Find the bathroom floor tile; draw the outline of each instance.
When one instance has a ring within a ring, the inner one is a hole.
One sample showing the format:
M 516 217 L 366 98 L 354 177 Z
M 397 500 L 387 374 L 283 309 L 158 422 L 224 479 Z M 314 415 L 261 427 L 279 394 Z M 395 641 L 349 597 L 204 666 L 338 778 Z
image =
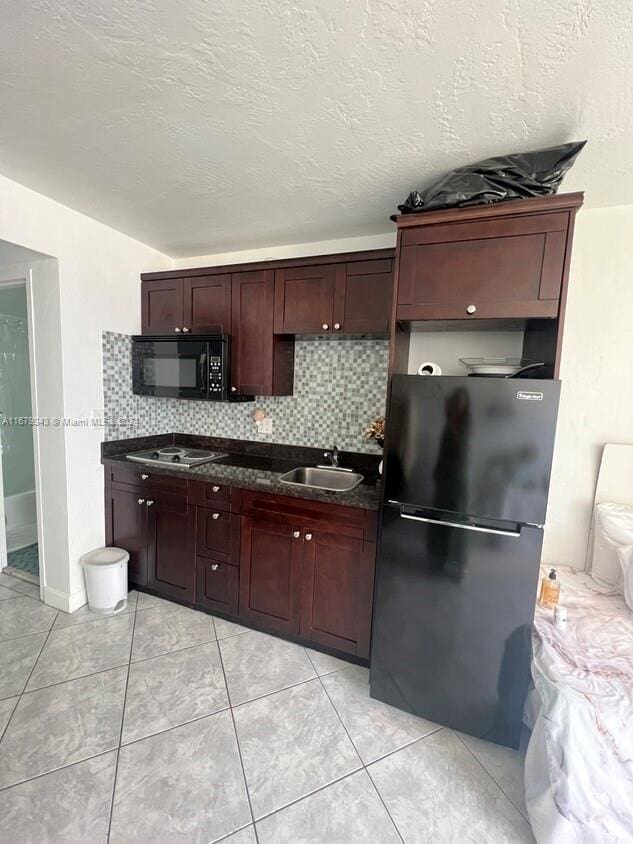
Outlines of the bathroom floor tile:
M 54 624 L 54 629 L 73 626 L 79 624 L 89 622 L 106 620 L 112 618 L 116 618 L 122 615 L 135 612 L 138 593 L 131 591 L 128 595 L 128 603 L 126 608 L 119 613 L 112 615 L 103 615 L 95 613 L 89 609 L 87 604 L 72 613 L 67 613 L 60 611 L 58 616 Z
M 233 712 L 250 796 L 255 818 L 265 815 L 361 767 L 361 762 L 319 680 L 316 679 L 239 706 Z
M 22 693 L 30 673 L 39 655 L 46 638 L 47 633 L 39 633 L 11 640 L 11 644 L 0 647 L 0 699 Z
M 251 822 L 250 813 L 231 716 L 228 710 L 122 747 L 120 751 L 110 839 L 113 844 L 121 842 L 165 842 L 182 841 L 211 842 L 242 828 Z
M 235 705 L 313 678 L 316 673 L 303 647 L 259 632 L 251 631 L 246 634 L 220 640 L 219 644 L 225 671 L 231 703 Z
M 90 757 L 114 748 L 118 744 L 121 721 L 127 668 L 119 668 L 110 671 L 52 686 L 22 695 L 0 744 L 0 788 L 4 787 Z
M 520 812 L 527 818 L 527 812 L 525 804 L 524 765 L 524 755 L 518 751 L 460 733 L 457 736 L 462 740 L 508 797 Z
M 40 601 L 27 596 L 21 596 L 16 599 L 0 602 L 0 641 L 28 635 L 33 633 L 48 632 L 57 615 L 58 611 L 41 603 Z
M 353 664 L 347 661 L 309 648 L 305 649 L 318 675 L 320 676 L 337 671 L 342 669 L 351 667 Z
M 132 614 L 122 614 L 93 623 L 52 630 L 36 664 L 27 686 L 28 691 L 52 684 L 73 679 L 120 666 L 125 665 L 129 662 L 134 618 Z
M 438 729 L 438 725 L 371 698 L 369 694 L 369 673 L 367 669 L 357 666 L 352 666 L 321 677 L 322 681 L 333 703 L 352 739 L 363 761 L 367 764 L 407 744 Z
M 218 640 L 246 633 L 251 632 L 249 628 L 243 626 L 236 623 L 225 620 L 218 617 L 214 617 L 214 621 L 216 633 Z
M 4 586 L 0 585 L 0 602 L 11 599 L 16 599 L 21 594 L 17 592 Z
M 128 682 L 122 742 L 127 743 L 215 712 L 228 706 L 228 697 L 217 642 L 206 644 L 132 663 Z
M 1 737 L 18 702 L 18 697 L 13 697 L 11 698 L 6 698 L 0 702 L 0 737 Z

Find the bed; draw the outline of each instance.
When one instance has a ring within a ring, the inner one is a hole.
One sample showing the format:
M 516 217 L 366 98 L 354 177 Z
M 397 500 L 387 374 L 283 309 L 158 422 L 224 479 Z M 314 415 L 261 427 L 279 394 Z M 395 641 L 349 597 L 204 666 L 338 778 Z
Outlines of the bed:
M 596 844 L 633 841 L 633 614 L 620 594 L 595 582 L 588 574 L 571 569 L 559 568 L 561 603 L 567 608 L 568 620 L 564 629 L 554 625 L 553 612 L 537 607 L 534 627 L 533 688 L 526 705 L 526 724 L 532 729 L 525 760 L 526 806 L 537 844 Z M 633 446 L 606 446 L 595 500 L 633 503 Z

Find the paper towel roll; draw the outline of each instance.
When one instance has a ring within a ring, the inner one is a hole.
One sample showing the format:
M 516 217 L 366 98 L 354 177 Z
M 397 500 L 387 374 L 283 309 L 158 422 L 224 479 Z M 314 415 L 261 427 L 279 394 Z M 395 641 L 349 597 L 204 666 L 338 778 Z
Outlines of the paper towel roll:
M 441 367 L 437 364 L 431 361 L 422 363 L 419 367 L 417 374 L 420 375 L 441 375 L 442 373 Z

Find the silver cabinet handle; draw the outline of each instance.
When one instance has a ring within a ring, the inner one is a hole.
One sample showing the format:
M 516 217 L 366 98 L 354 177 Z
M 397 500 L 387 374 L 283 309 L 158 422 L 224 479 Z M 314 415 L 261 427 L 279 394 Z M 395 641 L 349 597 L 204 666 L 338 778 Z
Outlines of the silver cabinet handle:
M 221 488 L 221 487 L 217 485 L 213 485 L 212 487 L 212 491 L 215 493 L 219 492 Z
M 149 507 L 153 505 L 154 504 L 154 500 L 147 500 L 146 505 Z
M 324 330 L 328 330 L 329 328 L 329 324 L 325 323 L 322 324 L 322 329 Z
M 521 535 L 520 531 L 509 531 L 489 528 L 473 525 L 468 525 L 455 522 L 440 520 L 400 513 L 401 518 L 417 521 L 430 524 L 467 530 L 489 534 L 493 534 L 505 536 L 512 538 L 519 538 Z
M 475 313 L 477 309 L 476 305 L 472 304 L 467 306 L 466 311 L 467 313 L 471 315 Z
M 219 519 L 220 515 L 220 513 L 216 513 L 218 512 L 212 514 L 212 519 L 215 520 Z
M 217 571 L 219 568 L 219 564 L 216 563 L 211 565 L 211 570 L 213 571 Z
M 145 503 L 145 499 L 143 498 L 137 498 L 138 504 L 142 504 Z
M 190 328 L 186 327 L 183 327 L 182 330 L 183 333 L 188 333 L 190 332 Z
M 311 541 L 313 537 L 312 533 L 307 533 L 305 534 L 305 538 L 307 541 Z
M 150 476 L 150 475 L 146 473 L 142 473 L 141 475 L 141 479 L 143 480 L 147 480 Z
M 335 323 L 334 325 L 334 329 L 336 330 L 340 330 L 341 326 L 341 324 L 339 323 Z
M 236 391 L 237 393 L 237 387 L 233 386 L 231 388 L 231 392 L 235 393 Z
M 175 333 L 179 333 L 181 332 L 181 328 L 179 327 L 175 327 L 174 330 Z
M 296 530 L 292 534 L 294 538 L 297 539 L 299 538 L 301 534 L 300 531 Z

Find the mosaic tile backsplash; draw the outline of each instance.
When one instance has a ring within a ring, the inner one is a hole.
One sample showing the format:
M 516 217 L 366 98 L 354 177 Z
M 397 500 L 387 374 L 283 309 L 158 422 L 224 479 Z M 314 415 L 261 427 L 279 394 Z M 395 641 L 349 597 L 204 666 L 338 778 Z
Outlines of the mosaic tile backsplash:
M 363 431 L 374 416 L 384 415 L 387 390 L 388 340 L 297 340 L 295 344 L 295 380 L 294 395 L 290 397 L 263 397 L 249 403 L 216 403 L 137 396 L 132 393 L 131 337 L 113 332 L 103 332 L 103 378 L 106 440 L 173 432 L 290 444 L 327 449 L 335 445 L 344 450 L 377 454 L 381 450 L 372 442 L 364 439 Z M 253 420 L 253 410 L 261 408 L 272 418 L 273 434 L 260 434 Z

